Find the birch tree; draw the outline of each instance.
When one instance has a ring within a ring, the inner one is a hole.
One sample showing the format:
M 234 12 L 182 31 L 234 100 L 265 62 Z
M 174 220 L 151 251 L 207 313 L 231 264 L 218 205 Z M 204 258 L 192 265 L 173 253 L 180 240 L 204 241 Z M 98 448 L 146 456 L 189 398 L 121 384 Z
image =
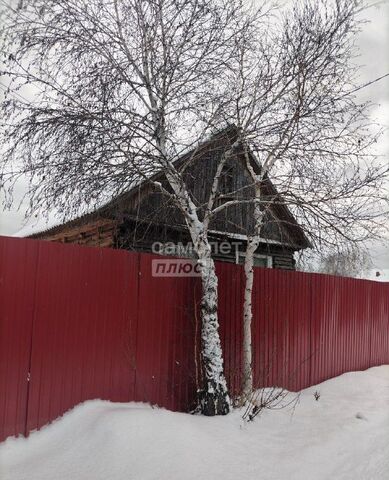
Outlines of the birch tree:
M 286 202 L 314 239 L 336 241 L 352 229 L 361 239 L 379 228 L 368 214 L 371 202 L 380 200 L 380 183 L 385 173 L 378 164 L 373 164 L 367 150 L 374 139 L 366 129 L 365 105 L 358 105 L 351 93 L 354 87 L 349 60 L 358 23 L 354 17 L 359 7 L 355 0 L 301 1 L 284 16 L 266 2 L 252 4 L 235 0 L 25 0 L 16 7 L 3 7 L 2 18 L 3 74 L 9 83 L 9 94 L 3 102 L 1 186 L 12 194 L 12 185 L 19 176 L 30 175 L 31 214 L 55 208 L 68 217 L 94 207 L 142 182 L 147 182 L 174 202 L 183 215 L 197 255 L 202 284 L 202 359 L 205 382 L 201 397 L 201 410 L 207 414 L 225 414 L 229 411 L 228 391 L 224 375 L 217 309 L 217 279 L 208 236 L 211 220 L 221 211 L 243 201 L 253 206 L 254 228 L 248 234 L 245 269 L 247 279 L 244 305 L 244 363 L 245 393 L 252 390 L 251 340 L 253 256 L 258 247 L 265 217 L 275 205 Z M 237 140 L 227 144 L 218 161 L 207 201 L 200 205 L 188 189 L 184 174 L 195 153 L 182 165 L 176 161 L 213 132 L 231 124 L 236 126 Z M 243 157 L 253 194 L 249 200 L 240 197 L 240 192 L 233 192 L 220 204 L 220 181 L 225 165 L 235 156 Z M 277 195 L 262 195 L 270 176 L 279 190 Z M 163 172 L 168 187 L 153 180 L 155 172 Z
M 4 152 L 2 163 L 2 187 L 10 191 L 18 176 L 28 174 L 30 178 L 31 213 L 55 208 L 68 217 L 100 204 L 105 199 L 119 194 L 139 182 L 148 181 L 174 201 L 184 217 L 197 255 L 203 290 L 201 306 L 202 322 L 202 359 L 205 383 L 201 398 L 201 410 L 208 415 L 229 413 L 228 391 L 224 376 L 217 310 L 217 280 L 208 237 L 208 228 L 217 192 L 221 166 L 216 173 L 205 212 L 201 214 L 185 183 L 184 168 L 177 167 L 176 160 L 210 133 L 220 121 L 219 117 L 226 98 L 218 75 L 231 56 L 237 32 L 250 20 L 239 0 L 94 0 L 82 1 L 26 0 L 14 8 L 10 6 L 2 11 L 2 48 L 5 66 L 2 72 L 10 82 L 8 98 L 2 103 L 3 119 L 2 141 Z M 168 189 L 152 179 L 154 173 L 162 171 L 167 179 Z M 234 144 L 222 155 L 221 164 L 233 153 Z M 26 89 L 33 92 L 33 100 L 26 99 Z
M 247 171 L 252 181 L 254 229 L 248 232 L 244 266 L 245 284 L 243 315 L 243 399 L 248 398 L 253 390 L 251 323 L 253 316 L 254 255 L 261 241 L 261 232 L 267 214 L 280 203 L 287 204 L 310 239 L 313 248 L 320 249 L 352 244 L 354 253 L 360 244 L 381 236 L 387 230 L 388 206 L 387 186 L 388 168 L 374 153 L 373 147 L 380 133 L 369 119 L 369 103 L 358 103 L 355 93 L 362 87 L 357 83 L 358 69 L 353 62 L 358 52 L 354 44 L 361 22 L 359 15 L 363 9 L 362 3 L 352 0 L 295 2 L 290 8 L 278 15 L 274 26 L 268 25 L 267 33 L 243 30 L 233 63 L 231 84 L 235 93 L 232 115 L 239 128 L 241 145 L 243 145 Z M 262 195 L 270 176 L 277 189 L 275 195 Z M 252 156 L 257 162 L 257 168 L 253 167 Z

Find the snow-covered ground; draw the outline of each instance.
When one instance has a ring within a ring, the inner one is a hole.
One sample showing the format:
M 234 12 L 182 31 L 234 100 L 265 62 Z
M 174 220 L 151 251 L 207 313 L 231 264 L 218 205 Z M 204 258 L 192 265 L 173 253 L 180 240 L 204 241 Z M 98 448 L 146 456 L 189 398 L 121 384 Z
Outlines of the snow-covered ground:
M 203 479 L 266 480 L 318 480 L 322 479 L 389 480 L 389 366 L 380 366 L 361 372 L 348 373 L 303 391 L 294 412 L 290 410 L 266 411 L 249 424 L 242 421 L 242 412 L 237 410 L 225 417 L 208 418 L 171 412 L 139 404 L 118 404 L 97 400 L 85 402 L 68 413 L 56 422 L 27 438 L 9 439 L 0 446 L 0 480 L 144 480 L 148 479 L 169 480 Z M 317 402 L 314 397 L 315 390 L 321 394 Z

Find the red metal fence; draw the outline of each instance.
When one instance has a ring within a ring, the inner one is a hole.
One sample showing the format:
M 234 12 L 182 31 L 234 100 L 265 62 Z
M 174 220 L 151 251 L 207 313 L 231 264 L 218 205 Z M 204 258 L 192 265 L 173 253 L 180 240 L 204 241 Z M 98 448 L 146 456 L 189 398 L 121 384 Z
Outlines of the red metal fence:
M 115 401 L 146 401 L 175 410 L 188 410 L 195 402 L 199 322 L 197 310 L 200 286 L 196 278 L 161 278 L 151 276 L 152 255 L 0 237 L 0 441 L 10 435 L 25 434 L 47 423 L 78 403 L 88 399 L 99 398 Z M 257 386 L 278 385 L 297 390 L 344 372 L 389 362 L 389 284 L 311 274 L 258 268 L 255 273 L 254 358 L 255 382 Z M 239 393 L 241 367 L 243 272 L 240 266 L 218 262 L 219 290 L 219 310 L 226 376 L 232 393 Z

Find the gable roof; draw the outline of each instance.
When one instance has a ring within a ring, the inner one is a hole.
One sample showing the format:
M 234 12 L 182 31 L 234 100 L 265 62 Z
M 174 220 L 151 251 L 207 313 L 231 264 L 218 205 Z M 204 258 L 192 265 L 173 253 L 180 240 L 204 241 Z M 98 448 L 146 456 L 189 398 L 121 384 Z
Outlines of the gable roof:
M 127 204 L 134 202 L 139 201 L 140 195 L 146 195 L 151 192 L 153 188 L 149 182 L 150 180 L 158 181 L 164 178 L 164 174 L 160 171 L 154 174 L 149 180 L 143 180 L 133 185 L 129 190 L 110 199 L 97 208 L 96 207 L 64 222 L 59 217 L 55 215 L 44 224 L 42 220 L 35 223 L 31 223 L 22 228 L 15 236 L 19 236 L 33 238 L 40 238 L 44 236 L 60 233 L 62 229 L 75 227 L 83 223 L 101 218 L 106 218 L 112 216 L 112 212 L 125 202 Z M 295 218 L 286 205 L 282 198 L 269 178 L 266 178 L 265 189 L 266 187 L 266 194 L 277 199 L 277 204 L 271 205 L 271 210 L 287 229 L 291 245 L 300 249 L 307 248 L 311 246 L 310 242 Z M 194 148 L 180 156 L 175 162 L 176 167 L 184 166 L 186 162 L 194 160 L 200 157 L 222 139 L 226 139 L 231 145 L 237 138 L 238 132 L 236 126 L 231 125 L 201 143 Z M 251 153 L 251 159 L 257 169 L 261 168 L 256 158 Z M 273 243 L 273 241 L 268 239 L 260 239 L 265 243 Z M 227 236 L 234 237 L 234 233 L 222 232 Z M 285 246 L 288 242 L 282 242 Z
M 91 220 L 100 217 L 123 201 L 129 200 L 134 195 L 139 193 L 139 189 L 147 188 L 149 181 L 159 181 L 163 176 L 162 171 L 158 171 L 147 180 L 143 179 L 133 183 L 130 189 L 120 194 L 108 199 L 99 206 L 95 206 L 90 209 L 86 207 L 84 212 L 81 212 L 72 218 L 64 219 L 60 212 L 54 211 L 47 217 L 41 217 L 35 220 L 29 222 L 14 234 L 15 237 L 40 238 L 40 236 L 55 233 L 64 227 L 69 227 L 77 225 L 80 221 Z M 181 155 L 173 163 L 177 166 L 183 164 L 195 154 L 199 156 L 205 152 L 214 143 L 221 138 L 229 136 L 231 138 L 236 132 L 236 127 L 230 126 L 213 135 Z

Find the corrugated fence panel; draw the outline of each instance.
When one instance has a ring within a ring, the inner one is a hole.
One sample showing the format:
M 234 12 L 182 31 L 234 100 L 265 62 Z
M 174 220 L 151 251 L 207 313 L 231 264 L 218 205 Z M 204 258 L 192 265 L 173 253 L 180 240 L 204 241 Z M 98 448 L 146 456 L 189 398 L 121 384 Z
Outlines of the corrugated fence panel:
M 312 304 L 312 383 L 316 383 L 347 371 L 367 368 L 371 365 L 370 352 L 370 337 L 373 325 L 372 324 L 370 303 L 372 290 L 380 286 L 371 282 L 315 274 L 311 275 L 313 297 Z
M 345 348 L 343 354 L 343 371 L 356 370 L 363 370 L 367 368 L 371 365 L 371 353 L 370 349 L 371 343 L 371 334 L 374 323 L 371 317 L 371 291 L 374 284 L 367 281 L 352 279 L 348 279 L 350 282 L 349 288 L 344 287 L 342 291 L 343 297 L 343 309 L 339 316 L 343 318 L 343 312 L 351 311 L 352 315 L 344 331 L 345 337 L 344 345 L 352 348 Z M 346 319 L 348 315 L 344 315 Z
M 241 266 L 224 262 L 217 262 L 216 267 L 219 281 L 218 290 L 218 311 L 220 327 L 220 334 L 223 352 L 225 373 L 227 382 L 232 396 L 238 395 L 240 391 L 242 369 L 242 323 L 243 301 L 243 270 Z
M 32 430 L 47 423 L 78 403 L 88 399 L 100 398 L 126 402 L 134 388 L 134 372 L 130 360 L 131 318 L 137 311 L 137 258 L 129 256 L 126 252 L 105 249 L 83 248 L 73 245 L 65 246 L 54 243 L 40 243 L 33 329 L 27 430 Z
M 259 387 L 273 385 L 283 386 L 292 390 L 306 386 L 310 384 L 310 364 L 311 348 L 310 344 L 311 308 L 311 293 L 309 279 L 305 274 L 285 271 L 276 271 L 258 268 L 255 273 L 254 308 L 253 340 L 254 356 L 254 373 L 255 385 Z
M 295 391 L 306 387 L 311 384 L 311 360 L 312 356 L 311 345 L 311 326 L 312 322 L 311 311 L 312 297 L 311 284 L 309 276 L 303 273 L 285 271 L 285 287 L 288 291 L 287 300 L 284 311 L 288 312 L 289 319 L 288 326 L 288 340 L 287 344 L 288 348 L 286 376 L 287 380 L 286 385 L 289 390 Z
M 28 388 L 28 379 L 31 345 L 31 335 L 33 315 L 38 244 L 16 239 L 1 237 L 0 242 L 0 441 L 10 435 L 25 434 Z
M 175 410 L 185 410 L 192 404 L 195 396 L 195 350 L 196 346 L 195 331 L 195 324 L 196 290 L 197 280 L 189 277 L 152 277 L 152 260 L 160 260 L 164 257 L 148 255 L 141 255 L 140 271 L 139 312 L 137 335 L 136 370 L 136 400 L 145 401 Z
M 311 330 L 312 350 L 312 381 L 316 380 L 320 382 L 325 379 L 336 374 L 336 360 L 335 355 L 339 355 L 342 347 L 342 339 L 340 333 L 341 324 L 337 320 L 337 315 L 341 308 L 340 303 L 340 293 L 335 287 L 336 278 L 320 275 L 312 277 L 313 288 L 312 301 L 312 326 Z
M 372 288 L 370 308 L 371 308 L 370 318 L 372 327 L 371 328 L 371 339 L 370 352 L 371 350 L 370 364 L 375 365 L 389 363 L 389 284 L 378 283 L 380 284 L 374 284 Z
M 145 401 L 175 410 L 186 411 L 194 406 L 197 387 L 201 384 L 200 351 L 200 320 L 199 304 L 201 285 L 197 277 L 152 277 L 152 262 L 163 257 L 130 252 L 0 237 L 0 441 L 10 435 L 28 432 L 47 423 L 78 403 L 95 397 L 116 401 Z M 344 372 L 389 362 L 389 285 L 323 275 L 256 268 L 254 281 L 253 358 L 255 387 L 275 385 L 298 390 Z M 242 266 L 218 262 L 220 331 L 226 376 L 232 397 L 240 393 L 242 366 L 242 320 L 244 277 Z

